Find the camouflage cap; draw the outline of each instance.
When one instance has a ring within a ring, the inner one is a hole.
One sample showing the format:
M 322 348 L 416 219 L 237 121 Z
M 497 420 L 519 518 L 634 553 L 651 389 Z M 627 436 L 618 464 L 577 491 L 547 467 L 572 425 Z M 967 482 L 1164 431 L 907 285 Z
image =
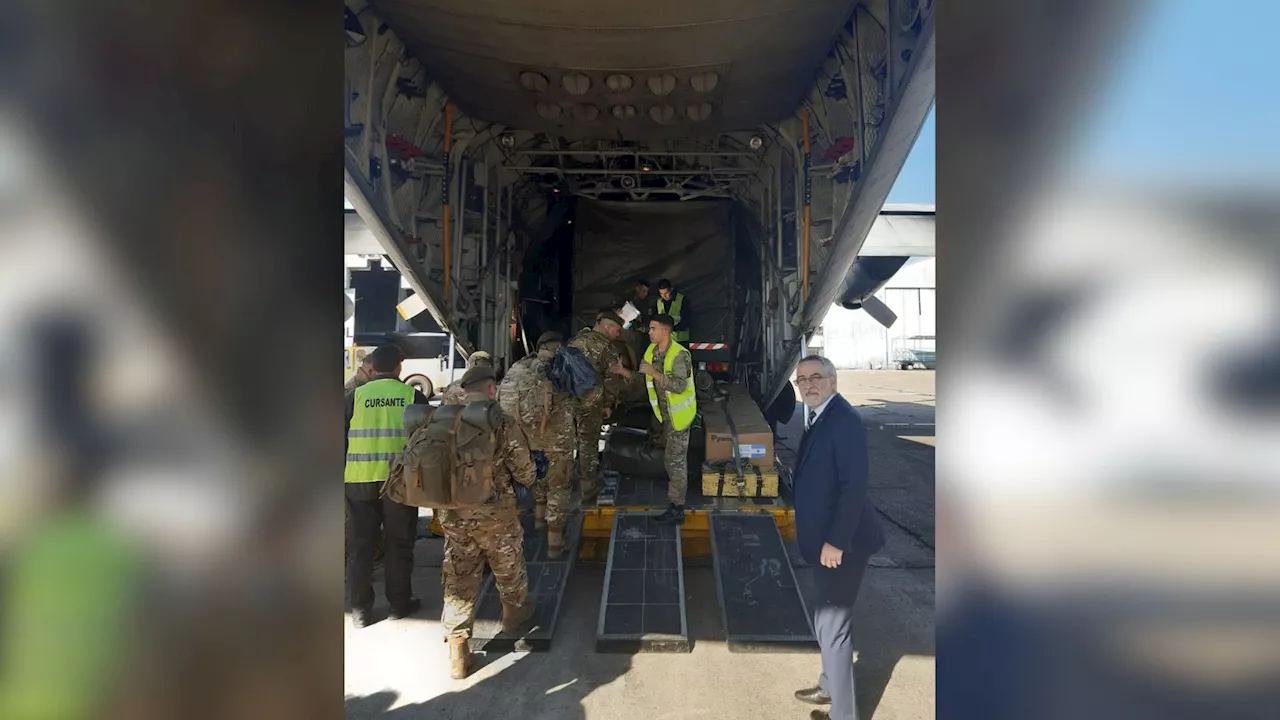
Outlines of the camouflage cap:
M 492 359 L 490 355 L 487 351 L 480 350 L 475 352 L 468 356 L 467 361 L 468 365 L 472 365 L 478 361 L 483 360 L 492 363 Z
M 549 343 L 563 343 L 563 335 L 554 331 L 548 331 L 539 336 L 536 343 L 539 346 Z
M 484 366 L 477 366 L 469 369 L 465 372 L 460 381 L 461 386 L 465 389 L 485 381 L 496 381 L 496 373 L 492 367 Z

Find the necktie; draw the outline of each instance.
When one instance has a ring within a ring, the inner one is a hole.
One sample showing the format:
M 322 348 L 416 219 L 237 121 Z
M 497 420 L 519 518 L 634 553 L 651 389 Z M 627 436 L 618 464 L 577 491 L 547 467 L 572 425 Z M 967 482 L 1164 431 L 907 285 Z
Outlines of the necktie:
M 808 414 L 808 429 L 812 429 L 813 426 L 816 420 L 816 411 L 813 409 L 809 409 Z

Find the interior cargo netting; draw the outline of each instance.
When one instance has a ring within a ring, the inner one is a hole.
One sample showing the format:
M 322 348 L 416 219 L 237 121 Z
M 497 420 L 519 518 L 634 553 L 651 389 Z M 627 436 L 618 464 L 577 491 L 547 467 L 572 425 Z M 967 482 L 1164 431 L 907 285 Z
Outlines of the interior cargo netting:
M 734 263 L 731 201 L 667 202 L 613 202 L 578 199 L 576 210 L 573 279 L 573 308 L 575 329 L 593 324 L 597 311 L 632 291 L 635 277 L 648 278 L 656 295 L 658 279 L 667 278 L 692 304 L 690 336 L 701 343 L 724 343 L 730 340 L 731 304 L 735 296 L 730 269 Z

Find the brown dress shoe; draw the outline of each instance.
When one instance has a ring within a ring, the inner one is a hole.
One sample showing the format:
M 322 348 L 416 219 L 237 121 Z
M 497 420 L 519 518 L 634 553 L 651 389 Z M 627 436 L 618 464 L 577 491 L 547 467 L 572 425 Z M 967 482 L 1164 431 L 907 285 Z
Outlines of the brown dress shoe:
M 802 689 L 795 692 L 796 699 L 808 704 L 819 705 L 829 705 L 831 702 L 831 697 L 821 687 L 815 686 L 816 687 Z

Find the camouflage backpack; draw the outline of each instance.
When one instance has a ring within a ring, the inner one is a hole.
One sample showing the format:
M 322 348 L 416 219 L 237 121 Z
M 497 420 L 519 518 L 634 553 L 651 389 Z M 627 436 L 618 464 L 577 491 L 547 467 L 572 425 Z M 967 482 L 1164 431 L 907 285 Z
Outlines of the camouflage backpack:
M 518 421 L 526 432 L 540 434 L 544 432 L 550 415 L 552 387 L 545 374 L 545 363 L 539 361 L 529 362 L 522 361 L 515 364 L 504 378 L 498 390 L 498 400 L 504 413 Z
M 402 453 L 392 461 L 384 492 L 391 500 L 404 505 L 437 509 L 460 509 L 482 506 L 494 498 L 497 433 L 503 422 L 502 409 L 492 400 L 461 405 L 447 405 L 430 410 L 422 422 L 420 413 L 406 413 L 405 424 L 410 436 Z

